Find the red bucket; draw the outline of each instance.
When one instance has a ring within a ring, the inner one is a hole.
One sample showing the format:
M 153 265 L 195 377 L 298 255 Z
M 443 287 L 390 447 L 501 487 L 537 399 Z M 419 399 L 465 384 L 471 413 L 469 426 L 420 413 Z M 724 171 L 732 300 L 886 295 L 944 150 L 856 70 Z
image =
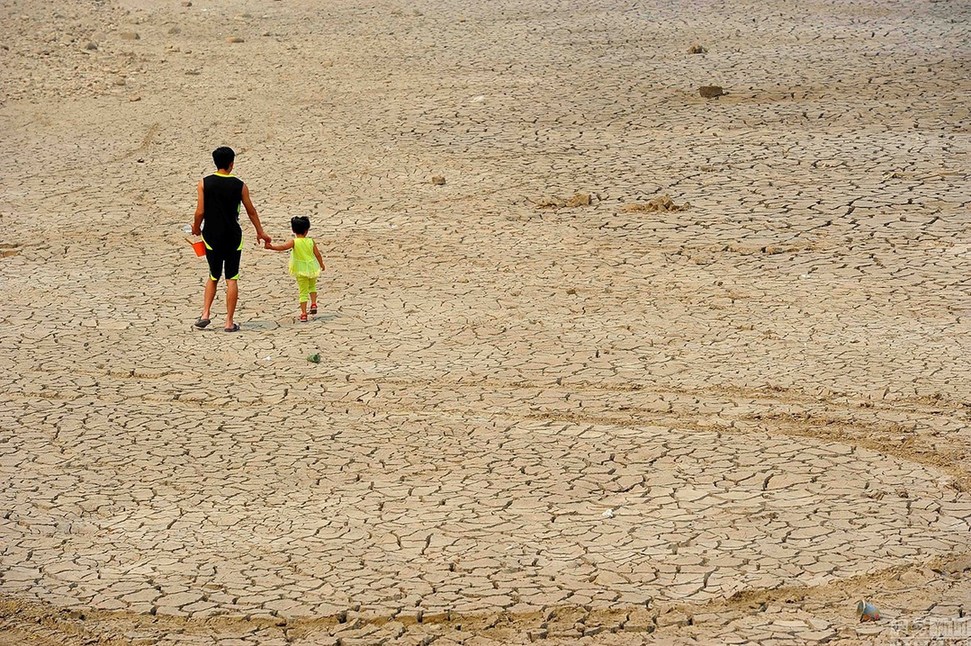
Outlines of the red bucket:
M 194 251 L 196 256 L 200 257 L 205 256 L 206 248 L 205 242 L 201 240 L 195 242 L 188 238 L 185 239 L 192 247 Z

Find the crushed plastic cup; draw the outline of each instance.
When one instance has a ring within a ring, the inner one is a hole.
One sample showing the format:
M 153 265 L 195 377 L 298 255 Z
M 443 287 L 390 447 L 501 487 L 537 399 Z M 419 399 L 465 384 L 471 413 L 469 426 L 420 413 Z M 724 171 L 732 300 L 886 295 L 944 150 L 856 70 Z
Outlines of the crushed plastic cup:
M 194 241 L 187 237 L 186 240 L 192 247 L 197 257 L 205 256 L 206 249 L 205 242 L 201 240 L 197 241 Z
M 861 623 L 879 620 L 880 616 L 877 608 L 867 600 L 860 600 L 857 605 L 857 615 Z

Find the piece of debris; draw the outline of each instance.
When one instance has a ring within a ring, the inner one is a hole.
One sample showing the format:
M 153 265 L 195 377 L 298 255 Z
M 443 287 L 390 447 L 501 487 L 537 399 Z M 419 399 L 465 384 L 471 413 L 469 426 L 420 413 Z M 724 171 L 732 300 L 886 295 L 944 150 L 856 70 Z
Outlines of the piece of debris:
M 226 38 L 226 42 L 232 44 L 241 43 L 245 42 L 243 38 L 241 37 L 235 36 L 231 36 Z
M 445 185 L 446 181 L 445 177 L 440 175 L 436 175 L 431 177 L 431 183 L 438 186 Z
M 699 44 L 695 44 L 689 48 L 688 52 L 691 54 L 703 54 L 707 53 L 707 49 Z
M 319 353 L 315 353 L 307 357 L 307 361 L 312 363 L 319 364 L 321 359 L 321 358 Z
M 879 620 L 880 616 L 878 609 L 867 600 L 860 600 L 857 605 L 857 615 L 861 623 Z
M 721 86 L 709 85 L 711 86 L 701 86 L 699 89 L 699 93 L 701 97 L 706 98 L 716 98 L 723 95 L 727 94 Z
M 668 194 L 663 194 L 653 198 L 646 203 L 635 203 L 623 205 L 620 210 L 623 212 L 652 212 L 656 211 L 671 212 L 683 211 L 690 208 L 690 203 L 686 202 L 680 205 L 675 204 Z

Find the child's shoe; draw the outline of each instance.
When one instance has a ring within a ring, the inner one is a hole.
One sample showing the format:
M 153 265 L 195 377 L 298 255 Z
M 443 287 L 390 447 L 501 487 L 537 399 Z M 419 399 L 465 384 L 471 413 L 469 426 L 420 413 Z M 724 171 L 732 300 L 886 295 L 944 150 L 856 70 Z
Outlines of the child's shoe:
M 317 304 L 315 303 L 311 303 L 309 313 L 313 315 L 317 315 Z
M 299 321 L 302 322 L 308 322 L 308 317 L 306 313 L 301 313 L 299 317 Z

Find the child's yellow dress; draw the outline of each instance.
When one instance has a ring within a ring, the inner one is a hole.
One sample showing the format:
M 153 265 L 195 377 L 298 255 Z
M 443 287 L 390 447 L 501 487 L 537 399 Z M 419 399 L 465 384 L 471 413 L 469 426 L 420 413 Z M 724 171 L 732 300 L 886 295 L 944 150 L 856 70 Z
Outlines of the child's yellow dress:
M 299 301 L 303 303 L 309 301 L 309 294 L 316 293 L 316 281 L 322 270 L 313 253 L 314 241 L 308 237 L 302 238 L 294 238 L 289 265 L 289 272 L 296 278 L 300 295 Z

